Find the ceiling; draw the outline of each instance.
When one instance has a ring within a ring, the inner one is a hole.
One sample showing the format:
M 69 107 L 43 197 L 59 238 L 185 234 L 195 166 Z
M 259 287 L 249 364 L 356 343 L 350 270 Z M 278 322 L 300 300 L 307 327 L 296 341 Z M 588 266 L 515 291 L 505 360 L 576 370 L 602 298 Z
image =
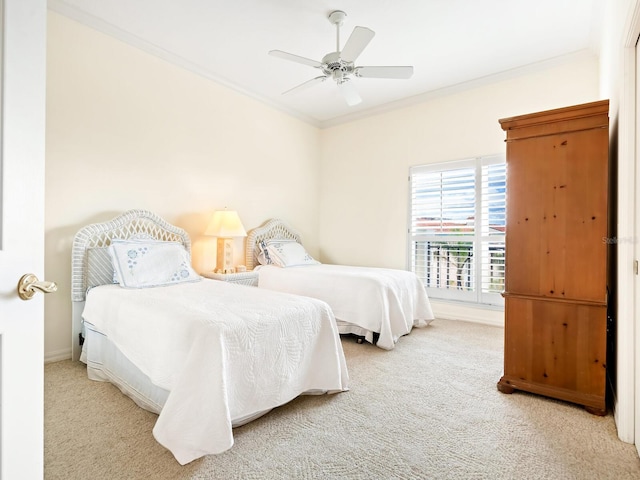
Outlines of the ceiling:
M 316 126 L 324 127 L 464 88 L 586 54 L 596 55 L 599 41 L 600 0 L 232 0 L 48 0 L 48 8 L 52 10 L 289 113 Z M 340 31 L 341 50 L 355 26 L 369 27 L 376 35 L 357 59 L 356 66 L 412 65 L 415 71 L 410 79 L 352 78 L 363 102 L 350 108 L 339 93 L 335 82 L 328 80 L 296 93 L 281 95 L 286 91 L 321 74 L 316 68 L 267 55 L 270 50 L 281 50 L 317 61 L 336 49 L 336 27 L 329 22 L 328 15 L 336 9 L 348 14 Z

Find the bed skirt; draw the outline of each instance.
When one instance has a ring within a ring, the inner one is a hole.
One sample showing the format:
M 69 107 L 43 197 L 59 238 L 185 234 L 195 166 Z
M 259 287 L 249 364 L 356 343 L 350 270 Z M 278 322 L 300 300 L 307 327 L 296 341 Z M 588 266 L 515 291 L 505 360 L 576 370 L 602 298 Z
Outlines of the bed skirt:
M 88 378 L 95 381 L 109 382 L 119 388 L 121 392 L 132 399 L 138 406 L 155 414 L 159 414 L 169 395 L 169 391 L 154 385 L 145 374 L 123 355 L 117 347 L 103 334 L 94 330 L 90 324 L 85 323 L 85 337 L 80 360 L 87 365 Z M 232 419 L 232 427 L 239 427 L 268 413 L 272 409 L 268 409 L 251 415 L 236 419 Z M 312 395 L 315 392 L 307 392 Z

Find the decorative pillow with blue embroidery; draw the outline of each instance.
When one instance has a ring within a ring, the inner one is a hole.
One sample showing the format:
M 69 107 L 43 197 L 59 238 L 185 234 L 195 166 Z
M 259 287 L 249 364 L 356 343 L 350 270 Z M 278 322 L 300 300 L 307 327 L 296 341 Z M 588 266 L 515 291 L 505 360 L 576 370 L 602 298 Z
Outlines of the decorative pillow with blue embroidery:
M 114 240 L 109 247 L 109 251 L 113 264 L 115 277 L 121 286 L 127 288 L 141 288 L 163 286 L 187 282 L 199 281 L 203 278 L 193 270 L 189 254 L 182 244 L 175 242 L 149 241 L 132 241 Z

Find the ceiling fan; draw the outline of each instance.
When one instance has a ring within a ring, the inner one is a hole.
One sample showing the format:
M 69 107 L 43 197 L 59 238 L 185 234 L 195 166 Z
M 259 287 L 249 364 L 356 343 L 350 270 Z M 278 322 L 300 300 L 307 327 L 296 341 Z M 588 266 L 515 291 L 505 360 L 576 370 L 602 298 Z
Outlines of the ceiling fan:
M 328 18 L 330 22 L 336 26 L 336 51 L 326 54 L 320 62 L 314 60 L 278 50 L 270 50 L 269 54 L 276 57 L 313 67 L 321 70 L 323 74 L 284 92 L 283 95 L 300 91 L 331 78 L 336 82 L 342 95 L 349 106 L 357 105 L 362 101 L 352 81 L 352 77 L 398 79 L 409 79 L 413 73 L 413 66 L 357 66 L 353 64 L 376 33 L 367 27 L 356 26 L 342 50 L 340 50 L 340 29 L 346 16 L 345 12 L 337 10 L 329 14 Z

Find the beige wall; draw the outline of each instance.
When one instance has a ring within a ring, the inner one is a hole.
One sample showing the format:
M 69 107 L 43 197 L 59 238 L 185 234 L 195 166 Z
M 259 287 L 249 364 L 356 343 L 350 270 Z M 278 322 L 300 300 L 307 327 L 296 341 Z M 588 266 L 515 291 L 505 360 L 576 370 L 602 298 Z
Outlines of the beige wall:
M 317 254 L 319 141 L 318 129 L 252 99 L 83 26 L 58 14 L 48 12 L 47 112 L 46 129 L 46 217 L 45 260 L 46 278 L 59 283 L 59 292 L 45 299 L 45 354 L 48 359 L 69 356 L 71 340 L 70 261 L 73 236 L 85 224 L 108 220 L 130 208 L 149 209 L 188 231 L 194 243 L 194 267 L 199 270 L 214 266 L 213 239 L 201 236 L 214 210 L 226 207 L 237 210 L 246 228 L 254 227 L 271 217 L 285 218 L 300 230 L 310 251 Z

